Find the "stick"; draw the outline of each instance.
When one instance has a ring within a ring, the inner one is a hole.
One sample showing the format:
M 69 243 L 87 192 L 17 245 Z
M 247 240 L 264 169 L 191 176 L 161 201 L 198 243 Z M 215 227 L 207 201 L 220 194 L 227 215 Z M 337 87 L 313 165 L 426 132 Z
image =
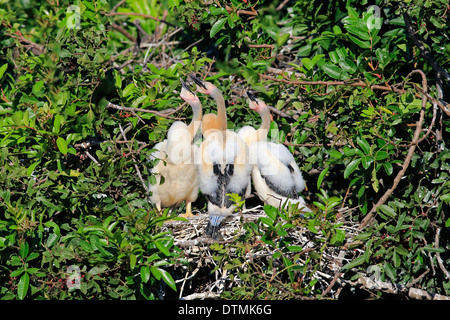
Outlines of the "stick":
M 206 292 L 202 293 L 194 293 L 189 295 L 185 297 L 180 298 L 180 300 L 194 300 L 201 299 L 199 300 L 208 299 L 216 299 L 220 297 L 220 293 L 209 292 Z
M 143 109 L 139 108 L 126 107 L 114 104 L 108 101 L 107 108 L 111 108 L 124 111 L 137 112 L 152 113 L 165 118 L 175 120 L 184 120 L 185 118 L 170 117 L 169 115 L 170 115 L 178 111 L 184 107 L 185 107 L 186 103 L 181 104 L 178 108 L 174 109 L 169 109 L 171 110 L 170 111 L 166 113 L 154 110 Z
M 450 274 L 448 270 L 446 269 L 439 252 L 436 252 L 436 256 L 438 264 L 441 270 L 445 275 L 446 279 L 450 279 Z M 441 230 L 441 228 L 437 228 L 436 234 L 435 237 L 435 248 L 439 248 L 439 238 Z

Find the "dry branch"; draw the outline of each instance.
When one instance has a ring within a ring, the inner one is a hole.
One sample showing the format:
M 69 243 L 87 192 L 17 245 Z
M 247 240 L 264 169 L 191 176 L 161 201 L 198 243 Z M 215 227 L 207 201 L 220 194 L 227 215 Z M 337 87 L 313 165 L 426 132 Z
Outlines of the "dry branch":
M 111 108 L 123 111 L 135 112 L 152 113 L 161 117 L 174 120 L 183 120 L 186 118 L 170 117 L 171 113 L 172 114 L 179 111 L 180 110 L 186 106 L 186 103 L 181 104 L 180 106 L 174 109 L 168 109 L 164 111 L 159 111 L 146 109 L 127 107 L 122 106 L 114 104 L 110 102 L 109 101 L 106 107 Z

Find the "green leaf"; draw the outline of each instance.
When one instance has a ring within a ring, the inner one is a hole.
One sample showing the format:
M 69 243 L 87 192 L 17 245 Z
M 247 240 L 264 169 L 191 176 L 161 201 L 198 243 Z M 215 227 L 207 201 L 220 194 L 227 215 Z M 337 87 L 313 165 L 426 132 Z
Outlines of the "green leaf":
M 445 202 L 450 203 L 450 193 L 446 193 L 448 194 L 444 194 L 440 196 L 440 200 Z
M 363 255 L 353 260 L 345 265 L 341 268 L 341 272 L 343 272 L 360 265 L 364 263 L 365 261 L 365 256 Z
M 393 218 L 396 216 L 395 210 L 391 207 L 385 204 L 383 204 L 378 207 L 379 211 L 380 210 L 387 215 Z
M 43 94 L 42 89 L 44 84 L 44 80 L 40 80 L 35 83 L 32 89 L 33 94 L 37 97 L 41 97 Z
M 400 255 L 403 255 L 404 256 L 408 254 L 408 250 L 406 250 L 402 245 L 398 245 L 400 246 L 395 247 L 395 251 Z
M 379 67 L 382 69 L 390 62 L 390 58 L 388 50 L 385 48 L 377 48 L 375 52 L 377 59 L 379 63 Z
M 60 236 L 60 229 L 58 225 L 59 224 L 57 224 L 53 221 L 47 221 L 44 225 L 47 227 L 51 227 L 53 228 L 53 232 L 58 236 Z
M 39 257 L 39 253 L 35 252 L 32 253 L 28 256 L 26 260 L 27 262 L 35 259 L 38 257 Z M 28 271 L 30 270 L 29 268 Z
M 137 258 L 135 254 L 132 253 L 130 256 L 130 269 L 134 269 L 134 266 L 135 268 Z
M 147 95 L 142 95 L 135 99 L 133 103 L 132 102 L 132 107 L 134 108 L 138 107 L 139 104 L 143 102 L 147 99 Z
M 54 233 L 51 233 L 48 237 L 45 245 L 50 248 L 51 247 L 55 244 L 59 237 L 59 236 Z
M 0 80 L 1 80 L 4 74 L 7 69 L 8 65 L 8 63 L 3 64 L 0 68 Z
M 361 48 L 365 49 L 369 49 L 370 47 L 371 46 L 369 41 L 365 41 L 358 39 L 360 38 L 355 37 L 350 34 L 348 34 L 349 39 L 355 44 Z
M 80 247 L 85 251 L 91 253 L 94 251 L 90 243 L 85 240 L 81 240 L 79 243 Z
M 355 73 L 357 69 L 357 67 L 355 63 L 350 59 L 348 58 L 343 59 L 339 60 L 339 64 L 342 69 L 347 72 L 351 74 Z
M 13 278 L 13 277 L 17 277 L 22 274 L 25 270 L 22 268 L 19 269 L 14 271 L 10 273 L 10 277 Z
M 425 251 L 432 252 L 437 252 L 442 253 L 446 251 L 446 249 L 442 247 L 437 248 L 433 247 L 432 247 L 430 245 L 423 247 L 424 252 Z
M 61 125 L 64 120 L 64 117 L 62 115 L 58 114 L 56 116 L 55 114 L 54 120 L 52 132 L 56 134 L 59 134 L 60 132 Z
M 23 112 L 19 110 L 20 111 L 15 112 L 12 117 L 11 117 L 13 121 L 16 126 L 20 126 L 22 125 L 23 113 Z
M 375 160 L 378 161 L 386 159 L 388 157 L 388 153 L 386 151 L 380 150 L 375 153 Z
M 331 157 L 338 159 L 342 158 L 342 153 L 339 151 L 335 149 L 330 149 L 328 152 Z
M 346 8 L 348 11 L 349 17 L 352 18 L 359 18 L 359 15 L 357 11 L 355 11 L 357 10 L 351 7 L 352 6 L 347 6 Z
M 304 249 L 300 246 L 294 245 L 290 246 L 287 247 L 287 248 L 289 252 L 302 252 L 303 250 Z
M 340 229 L 336 229 L 336 232 L 332 237 L 330 241 L 331 244 L 334 245 L 340 245 L 344 242 L 345 238 L 345 231 Z
M 168 271 L 164 270 L 165 269 L 158 268 L 159 272 L 160 271 L 162 278 L 167 285 L 175 291 L 177 291 L 176 284 L 173 278 Z
M 369 30 L 365 24 L 360 24 L 362 25 L 350 25 L 346 26 L 346 28 L 348 32 L 362 40 L 367 40 L 368 42 L 371 38 L 369 32 Z
M 159 251 L 161 251 L 164 255 L 169 256 L 170 254 L 170 252 L 168 248 L 160 241 L 156 240 L 157 241 L 154 241 L 155 246 L 157 247 Z
M 29 283 L 30 279 L 29 274 L 25 272 L 21 277 L 19 281 L 17 289 L 18 297 L 21 300 L 23 300 L 26 296 L 29 286 Z
M 23 242 L 20 247 L 19 252 L 21 258 L 24 259 L 28 256 L 29 250 L 29 246 L 27 242 Z
M 325 64 L 321 67 L 324 72 L 332 78 L 338 80 L 348 78 L 348 74 L 342 69 L 335 65 L 331 64 Z
M 333 33 L 336 34 L 341 34 L 342 32 L 341 28 L 337 25 L 334 25 L 333 28 Z
M 383 162 L 383 166 L 386 173 L 386 174 L 391 175 L 393 172 L 393 167 L 391 163 L 387 162 Z
M 40 164 L 41 160 L 39 160 L 35 162 L 28 167 L 27 172 L 27 176 L 30 177 L 33 173 L 36 167 Z
M 344 177 L 345 179 L 349 177 L 358 167 L 360 162 L 361 162 L 361 158 L 357 158 L 359 159 L 354 159 L 354 160 L 350 162 L 344 171 Z
M 326 167 L 320 174 L 317 182 L 317 189 L 319 190 L 321 187 L 322 182 L 330 167 Z
M 393 260 L 394 266 L 395 268 L 399 268 L 401 264 L 401 259 L 397 252 L 394 250 L 392 257 L 392 262 Z
M 210 37 L 213 38 L 224 26 L 227 21 L 227 17 L 219 19 L 212 25 L 210 32 Z
M 273 226 L 274 222 L 274 221 L 266 217 L 260 217 L 259 220 L 260 222 L 269 226 Z
M 384 270 L 386 274 L 391 280 L 395 282 L 396 280 L 396 271 L 394 267 L 389 263 L 386 262 L 384 266 Z
M 278 214 L 278 209 L 272 206 L 268 205 L 264 205 L 263 210 L 264 208 L 264 211 L 267 215 L 272 221 L 269 225 L 272 225 L 274 220 L 275 220 Z
M 312 60 L 308 58 L 304 58 L 302 59 L 301 60 L 302 64 L 306 69 L 311 70 L 314 66 L 314 64 Z
M 282 259 L 286 268 L 286 269 L 288 272 L 289 277 L 291 282 L 295 281 L 294 280 L 294 275 L 291 267 L 292 265 L 292 261 L 286 257 L 284 256 L 283 255 Z
M 57 146 L 59 150 L 62 154 L 66 155 L 68 151 L 68 147 L 66 141 L 62 137 L 58 137 L 56 141 Z
M 131 82 L 131 83 L 127 85 L 123 91 L 123 97 L 127 97 L 128 96 L 132 93 L 136 86 L 135 86 L 134 82 Z
M 151 269 L 150 270 L 153 275 L 156 278 L 154 279 L 160 280 L 162 276 L 161 272 L 159 271 L 162 270 L 153 266 L 149 268 Z
M 141 278 L 144 283 L 147 283 L 150 278 L 150 270 L 149 266 L 145 265 L 143 265 L 142 267 L 141 265 L 140 272 Z
M 370 153 L 370 144 L 363 138 L 358 137 L 357 140 L 358 145 L 360 146 L 363 152 L 367 155 L 371 154 Z
M 373 162 L 373 158 L 369 155 L 367 155 L 361 158 L 363 167 L 366 169 L 368 169 Z
M 282 35 L 277 37 L 276 39 L 276 43 L 278 47 L 280 47 L 284 45 L 288 39 L 289 39 L 290 35 L 289 33 L 284 33 L 286 34 L 282 34 Z
M 317 231 L 314 220 L 309 220 L 308 223 L 307 228 L 312 232 L 316 234 L 318 233 L 318 229 Z
M 109 267 L 106 265 L 98 265 L 100 266 L 95 266 L 91 269 L 89 270 L 88 274 L 90 275 L 94 275 L 102 273 L 106 271 Z

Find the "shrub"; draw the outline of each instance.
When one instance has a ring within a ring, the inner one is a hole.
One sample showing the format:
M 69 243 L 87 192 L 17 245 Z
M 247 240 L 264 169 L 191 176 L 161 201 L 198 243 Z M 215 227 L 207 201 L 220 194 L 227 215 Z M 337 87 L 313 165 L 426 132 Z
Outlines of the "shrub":
M 226 99 L 230 130 L 259 123 L 259 118 L 245 107 L 244 90 L 252 89 L 271 106 L 274 119 L 269 138 L 290 147 L 308 183 L 307 202 L 314 206 L 314 215 L 302 219 L 295 207 L 280 210 L 265 205 L 257 219 L 242 222 L 242 232 L 234 236 L 233 242 L 215 243 L 208 248 L 217 264 L 208 271 L 228 271 L 229 288 L 217 291 L 224 298 L 336 298 L 376 270 L 375 281 L 422 289 L 434 294 L 449 295 L 448 279 L 450 172 L 448 88 L 449 51 L 448 2 L 424 1 L 424 5 L 377 1 L 373 7 L 353 1 L 240 1 L 201 3 L 194 1 L 124 1 L 109 4 L 104 1 L 84 1 L 72 6 L 69 2 L 7 3 L 0 11 L 4 32 L 0 36 L 0 146 L 0 261 L 1 299 L 153 299 L 172 298 L 179 287 L 177 277 L 191 269 L 193 263 L 177 243 L 167 221 L 174 220 L 183 207 L 159 214 L 148 201 L 148 185 L 156 180 L 149 172 L 152 146 L 163 139 L 174 119 L 190 119 L 189 111 L 179 97 L 180 79 L 191 73 L 201 74 L 221 88 Z M 367 288 L 372 298 L 387 297 L 388 289 Z M 216 111 L 213 103 L 202 97 L 204 112 Z M 207 211 L 202 197 L 196 203 L 198 211 Z

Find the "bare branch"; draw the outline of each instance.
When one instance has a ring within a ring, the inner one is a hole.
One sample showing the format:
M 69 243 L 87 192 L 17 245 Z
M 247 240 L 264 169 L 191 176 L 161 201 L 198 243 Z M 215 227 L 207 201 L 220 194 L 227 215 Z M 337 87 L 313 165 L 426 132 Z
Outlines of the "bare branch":
M 185 118 L 170 117 L 170 115 L 180 110 L 187 105 L 186 104 L 186 103 L 181 104 L 178 108 L 164 110 L 167 112 L 146 109 L 127 107 L 122 106 L 114 104 L 108 101 L 107 108 L 111 108 L 119 110 L 133 112 L 137 112 L 152 113 L 165 118 L 175 120 L 184 120 Z

